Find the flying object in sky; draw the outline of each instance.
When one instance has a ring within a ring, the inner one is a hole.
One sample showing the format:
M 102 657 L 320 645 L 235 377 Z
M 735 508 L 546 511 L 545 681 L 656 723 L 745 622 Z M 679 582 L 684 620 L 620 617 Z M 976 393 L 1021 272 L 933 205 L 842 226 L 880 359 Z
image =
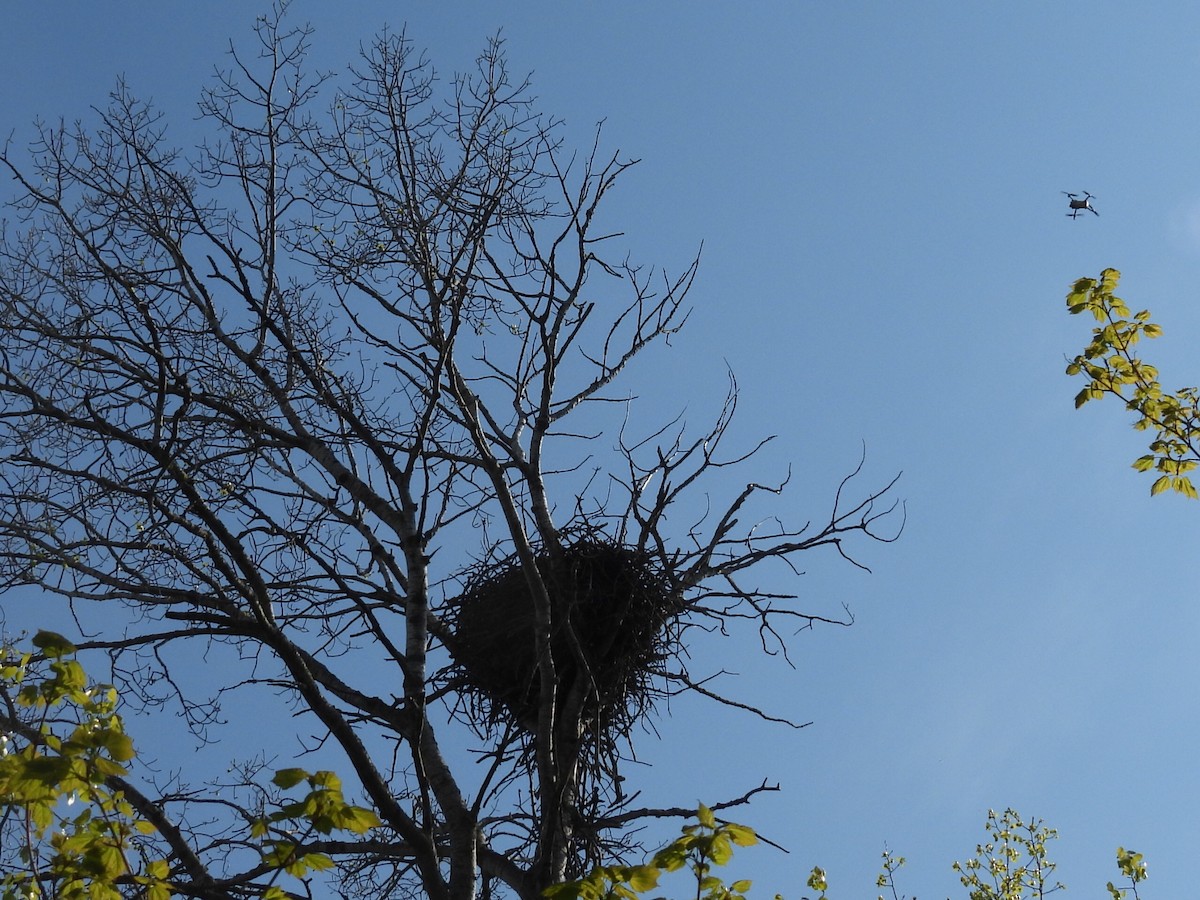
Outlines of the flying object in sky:
M 1099 215 L 1097 211 L 1093 208 L 1090 201 L 1094 199 L 1092 195 L 1086 191 L 1082 192 L 1082 197 L 1077 193 L 1062 191 L 1069 199 L 1070 212 L 1066 214 L 1074 219 L 1084 210 L 1090 211 L 1095 215 Z

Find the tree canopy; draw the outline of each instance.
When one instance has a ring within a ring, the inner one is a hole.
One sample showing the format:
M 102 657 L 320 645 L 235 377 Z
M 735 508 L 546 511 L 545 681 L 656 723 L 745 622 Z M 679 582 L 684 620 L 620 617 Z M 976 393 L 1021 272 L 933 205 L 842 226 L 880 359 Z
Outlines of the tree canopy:
M 305 61 L 311 35 L 280 7 L 257 20 L 251 52 L 238 51 L 200 99 L 205 141 L 187 151 L 170 143 L 166 117 L 121 84 L 92 123 L 43 125 L 28 152 L 5 146 L 0 163 L 17 185 L 0 241 L 0 584 L 7 596 L 60 602 L 79 632 L 12 655 L 14 672 L 41 665 L 58 693 L 38 700 L 16 682 L 0 712 L 3 729 L 39 760 L 75 747 L 70 779 L 97 776 L 96 808 L 133 829 L 102 832 L 145 862 L 128 894 L 165 885 L 180 895 L 219 899 L 319 892 L 466 899 L 497 889 L 526 898 L 636 850 L 641 824 L 689 814 L 691 807 L 647 808 L 621 786 L 637 728 L 660 699 L 686 690 L 769 717 L 719 691 L 686 652 L 693 630 L 750 629 L 767 653 L 785 653 L 790 632 L 830 617 L 801 607 L 793 592 L 761 588 L 772 565 L 793 578 L 798 557 L 823 547 L 854 563 L 862 542 L 893 540 L 904 520 L 890 489 L 856 491 L 857 463 L 820 517 L 787 524 L 773 508 L 788 478 L 734 477 L 765 441 L 730 451 L 735 382 L 711 425 L 693 433 L 676 420 L 642 422 L 626 379 L 632 359 L 664 344 L 685 324 L 699 256 L 670 271 L 633 262 L 604 204 L 637 161 L 604 149 L 601 129 L 581 152 L 567 146 L 560 121 L 537 110 L 527 80 L 512 75 L 500 40 L 489 41 L 472 71 L 443 80 L 403 32 L 377 35 L 344 80 L 313 74 Z M 200 742 L 229 742 L 230 777 L 219 786 L 131 765 L 107 690 L 82 685 L 74 653 L 115 687 L 128 711 L 177 712 Z M 250 699 L 290 709 L 296 730 L 250 762 L 223 728 L 224 710 Z M 3 865 L 29 873 L 29 821 L 42 833 L 63 812 L 52 806 L 3 819 Z M 713 809 L 741 803 L 770 784 L 756 779 Z M 62 884 L 51 870 L 37 870 L 33 882 L 46 895 Z

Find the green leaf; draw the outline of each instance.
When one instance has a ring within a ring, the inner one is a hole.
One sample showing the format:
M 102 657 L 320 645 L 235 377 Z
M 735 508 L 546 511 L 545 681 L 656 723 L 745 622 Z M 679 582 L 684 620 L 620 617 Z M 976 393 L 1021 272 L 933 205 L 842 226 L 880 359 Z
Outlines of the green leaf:
M 169 877 L 170 871 L 169 863 L 163 859 L 151 860 L 147 865 L 146 870 L 147 876 L 153 879 L 164 880 Z
M 697 813 L 697 818 L 700 824 L 705 828 L 712 829 L 716 827 L 715 818 L 711 810 L 706 806 L 700 803 Z
M 1172 479 L 1168 475 L 1163 475 L 1155 481 L 1151 488 L 1151 496 L 1154 496 L 1170 488 Z
M 32 640 L 32 644 L 40 650 L 48 657 L 59 658 L 76 652 L 76 648 L 69 640 L 57 633 L 43 630 L 39 630 Z
M 642 865 L 633 868 L 629 874 L 628 881 L 631 888 L 639 893 L 647 891 L 657 886 L 659 878 L 659 870 L 652 866 Z
M 341 784 L 340 780 L 336 774 L 331 771 L 325 770 L 319 770 L 312 777 L 312 782 L 315 787 L 322 788 L 329 790 L 340 790 Z
M 746 826 L 732 823 L 724 826 L 724 831 L 736 845 L 745 847 L 757 844 L 758 840 L 754 830 Z
M 276 841 L 271 843 L 270 848 L 263 856 L 263 861 L 268 865 L 274 867 L 284 867 L 287 871 L 287 867 L 295 865 L 296 861 L 295 855 L 296 845 L 291 841 Z
M 127 775 L 128 771 L 123 767 L 117 763 L 104 758 L 98 758 L 93 761 L 93 765 L 97 773 L 105 777 L 121 777 Z
M 59 660 L 51 665 L 51 669 L 56 675 L 61 689 L 67 691 L 80 691 L 86 688 L 88 680 L 83 667 L 76 660 Z
M 340 827 L 356 834 L 362 834 L 371 829 L 382 826 L 382 821 L 375 812 L 369 809 L 358 807 L 347 807 L 341 814 L 339 822 Z
M 730 840 L 724 834 L 719 834 L 713 840 L 710 848 L 709 855 L 712 861 L 718 865 L 725 866 L 732 857 L 733 852 Z
M 1152 455 L 1147 455 L 1141 457 L 1132 464 L 1132 467 L 1139 471 L 1144 472 L 1154 468 L 1157 459 Z
M 125 859 L 120 849 L 108 842 L 104 842 L 96 847 L 96 851 L 93 858 L 98 865 L 103 878 L 110 881 L 126 873 Z
M 102 735 L 100 742 L 113 760 L 120 762 L 132 760 L 136 755 L 132 741 L 129 736 L 123 733 L 109 730 Z
M 653 864 L 665 871 L 670 872 L 676 871 L 683 867 L 687 858 L 687 848 L 680 839 L 656 853 L 653 859 Z
M 299 768 L 286 768 L 276 772 L 272 780 L 275 785 L 283 789 L 289 789 L 295 786 L 309 777 L 309 773 L 303 769 Z
M 322 853 L 311 853 L 305 855 L 301 861 L 308 870 L 315 871 L 324 871 L 334 867 L 334 861 L 329 855 Z

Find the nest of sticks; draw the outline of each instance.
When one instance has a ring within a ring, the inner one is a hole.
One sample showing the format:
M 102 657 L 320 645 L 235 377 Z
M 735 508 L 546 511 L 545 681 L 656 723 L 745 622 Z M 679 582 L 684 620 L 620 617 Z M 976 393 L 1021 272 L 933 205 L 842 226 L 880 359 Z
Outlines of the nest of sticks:
M 560 701 L 583 687 L 586 735 L 595 741 L 610 738 L 648 712 L 656 696 L 656 675 L 675 649 L 674 624 L 684 609 L 677 587 L 649 553 L 590 536 L 563 547 L 557 555 L 541 550 L 535 560 L 550 597 L 552 625 L 550 643 Z M 528 578 L 520 561 L 515 558 L 480 565 L 468 578 L 465 590 L 452 604 L 448 619 L 453 631 L 451 685 L 471 705 L 472 719 L 489 728 L 512 725 L 531 734 L 536 728 L 540 699 L 534 607 Z

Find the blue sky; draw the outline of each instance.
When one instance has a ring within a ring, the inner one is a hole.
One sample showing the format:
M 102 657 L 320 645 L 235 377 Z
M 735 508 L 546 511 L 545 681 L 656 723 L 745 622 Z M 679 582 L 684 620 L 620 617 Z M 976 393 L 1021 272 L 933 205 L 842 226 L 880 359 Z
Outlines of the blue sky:
M 745 475 L 764 480 L 794 472 L 783 510 L 798 520 L 826 512 L 836 483 L 867 445 L 866 484 L 882 484 L 900 469 L 909 522 L 899 543 L 864 550 L 869 576 L 827 557 L 813 559 L 797 584 L 805 609 L 835 613 L 849 603 L 857 624 L 798 635 L 791 670 L 738 645 L 722 645 L 714 665 L 739 672 L 738 696 L 814 725 L 797 733 L 682 701 L 658 724 L 664 740 L 646 746 L 647 761 L 687 760 L 646 770 L 647 795 L 710 802 L 772 777 L 785 788 L 739 816 L 793 852 L 752 851 L 735 870 L 753 876 L 765 895 L 799 896 L 809 866 L 823 864 L 839 897 L 870 896 L 884 843 L 910 859 L 900 888 L 918 896 L 962 895 L 949 863 L 972 853 L 988 808 L 1014 807 L 1057 826 L 1059 873 L 1077 896 L 1104 888 L 1118 843 L 1146 852 L 1152 869 L 1146 897 L 1183 897 L 1195 874 L 1200 726 L 1196 555 L 1200 503 L 1148 495 L 1151 479 L 1128 468 L 1143 447 L 1119 406 L 1108 401 L 1075 413 L 1064 358 L 1087 342 L 1089 323 L 1067 316 L 1062 298 L 1073 279 L 1111 265 L 1124 271 L 1122 295 L 1134 309 L 1150 306 L 1166 334 L 1150 349 L 1169 388 L 1200 381 L 1195 271 L 1200 267 L 1200 96 L 1200 6 L 1183 2 L 837 3 L 352 3 L 295 0 L 294 17 L 313 21 L 317 65 L 338 72 L 382 24 L 403 25 L 445 73 L 469 65 L 487 37 L 502 27 L 514 70 L 531 71 L 542 108 L 567 119 L 568 134 L 582 142 L 603 118 L 607 145 L 643 159 L 609 209 L 637 258 L 679 269 L 703 240 L 704 257 L 688 331 L 634 373 L 636 391 L 673 414 L 683 402 L 698 421 L 717 408 L 729 366 L 743 391 L 735 433 L 748 445 L 767 433 L 779 436 Z M 19 145 L 32 135 L 31 120 L 84 117 L 120 76 L 166 111 L 181 143 L 194 133 L 195 97 L 231 39 L 247 37 L 256 6 L 230 0 L 191 4 L 132 1 L 119 4 L 9 5 L 0 39 L 0 123 Z M 1094 192 L 1100 216 L 1069 220 L 1061 190 Z

